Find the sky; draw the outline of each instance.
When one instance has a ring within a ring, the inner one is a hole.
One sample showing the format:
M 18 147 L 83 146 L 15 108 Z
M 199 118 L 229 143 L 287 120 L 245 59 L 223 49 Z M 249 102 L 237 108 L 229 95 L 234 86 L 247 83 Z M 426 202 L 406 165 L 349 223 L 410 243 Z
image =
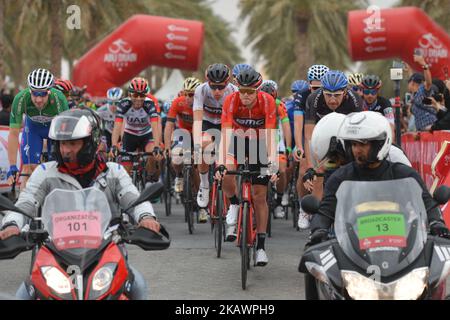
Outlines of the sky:
M 232 35 L 238 45 L 241 49 L 242 56 L 244 60 L 242 62 L 251 64 L 255 64 L 255 58 L 252 54 L 251 47 L 244 44 L 246 33 L 246 28 L 247 24 L 246 21 L 239 21 L 239 13 L 238 4 L 239 0 L 211 0 L 211 6 L 214 12 L 230 23 L 233 29 Z M 386 8 L 391 6 L 397 2 L 397 0 L 369 0 L 369 4 L 378 6 L 381 8 Z

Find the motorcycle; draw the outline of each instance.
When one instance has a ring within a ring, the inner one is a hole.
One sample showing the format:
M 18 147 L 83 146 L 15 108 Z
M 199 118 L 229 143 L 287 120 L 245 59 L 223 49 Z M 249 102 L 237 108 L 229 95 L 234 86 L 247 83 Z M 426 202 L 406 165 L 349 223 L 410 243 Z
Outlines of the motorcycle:
M 334 235 L 329 240 L 312 246 L 306 249 L 299 264 L 299 272 L 305 273 L 305 297 L 310 300 L 397 300 L 444 299 L 446 280 L 450 272 L 450 240 L 435 236 L 428 235 L 427 211 L 422 200 L 422 189 L 416 180 L 412 178 L 384 181 L 346 181 L 341 184 L 336 194 L 337 204 L 334 225 Z M 306 212 L 319 215 L 319 201 L 312 196 L 307 196 L 302 201 L 301 205 Z M 434 199 L 441 205 L 446 204 L 450 197 L 450 188 L 441 185 L 434 194 Z
M 124 219 L 125 215 L 111 221 L 111 211 L 105 194 L 94 187 L 80 190 L 68 190 L 56 189 L 50 192 L 46 197 L 39 217 L 33 217 L 15 206 L 9 199 L 0 196 L 0 211 L 10 210 L 21 213 L 30 219 L 29 231 L 0 241 L 0 259 L 12 259 L 22 252 L 33 249 L 30 276 L 25 285 L 30 297 L 37 300 L 129 300 L 134 280 L 134 275 L 128 263 L 124 243 L 136 245 L 146 251 L 167 249 L 170 245 L 170 237 L 162 224 L 160 234 L 144 228 L 133 226 Z M 164 186 L 160 183 L 147 187 L 125 212 L 151 198 L 158 197 L 162 192 Z

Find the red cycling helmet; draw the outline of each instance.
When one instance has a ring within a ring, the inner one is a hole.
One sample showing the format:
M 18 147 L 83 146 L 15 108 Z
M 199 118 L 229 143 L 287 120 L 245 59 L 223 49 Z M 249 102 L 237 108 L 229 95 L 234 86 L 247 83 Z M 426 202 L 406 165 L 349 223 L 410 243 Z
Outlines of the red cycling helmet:
M 132 79 L 128 87 L 128 92 L 135 93 L 149 93 L 150 90 L 147 80 L 141 77 L 137 77 Z
M 73 85 L 70 80 L 57 79 L 55 82 L 54 87 L 59 90 L 65 94 L 67 94 L 71 92 L 73 88 Z

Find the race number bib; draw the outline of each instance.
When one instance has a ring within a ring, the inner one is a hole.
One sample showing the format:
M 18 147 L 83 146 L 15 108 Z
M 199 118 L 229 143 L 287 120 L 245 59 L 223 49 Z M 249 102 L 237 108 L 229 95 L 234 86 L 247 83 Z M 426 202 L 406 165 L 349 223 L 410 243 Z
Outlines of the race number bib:
M 66 212 L 58 214 L 54 214 L 52 217 L 53 229 L 53 242 L 58 250 L 63 250 L 79 248 L 85 248 L 94 249 L 99 247 L 102 241 L 101 220 L 102 216 L 100 212 L 92 211 L 90 212 L 80 211 L 74 212 Z

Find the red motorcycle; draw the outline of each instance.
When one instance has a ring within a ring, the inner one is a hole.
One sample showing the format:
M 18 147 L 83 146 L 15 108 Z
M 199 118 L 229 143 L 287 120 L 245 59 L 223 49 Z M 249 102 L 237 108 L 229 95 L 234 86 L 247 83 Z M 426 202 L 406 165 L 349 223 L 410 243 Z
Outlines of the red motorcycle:
M 7 198 L 0 196 L 0 211 L 9 210 L 23 214 L 31 219 L 29 231 L 9 238 L 0 242 L 0 259 L 12 259 L 22 252 L 33 249 L 31 274 L 26 283 L 27 290 L 31 297 L 38 300 L 129 300 L 135 276 L 128 265 L 124 243 L 137 245 L 146 251 L 167 249 L 170 245 L 169 235 L 162 225 L 159 233 L 143 228 L 137 228 L 128 223 L 122 218 L 111 220 L 111 211 L 105 194 L 98 189 L 90 188 L 81 190 L 70 190 L 54 189 L 46 198 L 39 218 L 33 217 L 19 209 Z M 159 183 L 146 188 L 136 200 L 125 212 L 151 198 L 157 197 L 162 193 L 163 185 Z

